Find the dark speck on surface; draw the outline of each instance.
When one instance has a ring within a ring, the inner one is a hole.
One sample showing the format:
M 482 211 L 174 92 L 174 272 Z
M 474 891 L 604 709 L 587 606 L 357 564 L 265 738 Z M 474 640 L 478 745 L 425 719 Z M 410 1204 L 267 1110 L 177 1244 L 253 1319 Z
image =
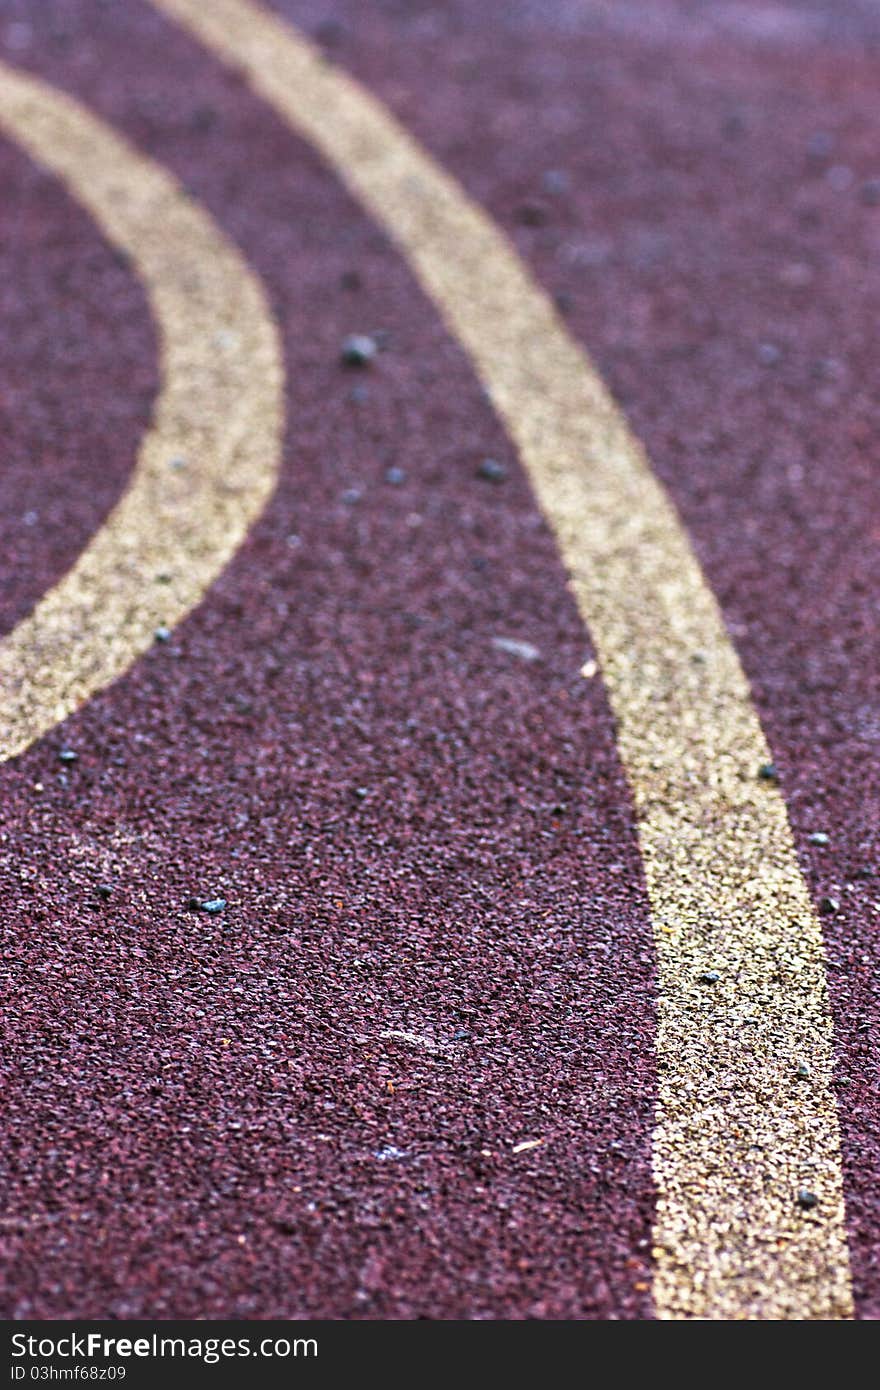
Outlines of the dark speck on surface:
M 375 337 L 362 334 L 354 334 L 346 338 L 341 349 L 341 360 L 344 366 L 360 368 L 370 365 L 377 355 L 378 345 Z
M 537 200 L 529 200 L 519 205 L 516 211 L 517 221 L 526 226 L 536 227 L 542 225 L 548 220 L 549 210 L 545 204 Z
M 480 463 L 477 470 L 478 477 L 494 483 L 500 483 L 508 477 L 508 468 L 504 463 L 491 457 L 486 457 Z
M 864 182 L 860 191 L 860 197 L 863 204 L 869 207 L 875 207 L 880 205 L 880 178 L 875 177 Z
M 205 912 L 212 915 L 216 915 L 222 912 L 227 906 L 226 900 L 222 898 L 217 898 L 203 899 L 192 895 L 187 901 L 187 906 L 190 910 Z

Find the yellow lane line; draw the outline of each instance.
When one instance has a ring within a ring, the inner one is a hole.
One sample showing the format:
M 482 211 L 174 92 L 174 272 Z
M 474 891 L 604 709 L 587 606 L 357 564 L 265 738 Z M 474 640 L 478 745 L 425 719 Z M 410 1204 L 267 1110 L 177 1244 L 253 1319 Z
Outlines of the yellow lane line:
M 0 63 L 0 128 L 63 181 L 115 245 L 127 253 L 145 285 L 160 334 L 162 382 L 151 427 L 141 444 L 135 470 L 122 498 L 73 567 L 0 644 L 0 762 L 17 754 L 121 674 L 153 642 L 156 628 L 175 624 L 191 610 L 237 549 L 272 492 L 279 465 L 283 416 L 283 351 L 260 284 L 231 243 L 170 177 L 68 97 L 33 78 Z
M 324 60 L 293 28 L 249 0 L 153 0 L 225 60 L 247 70 L 252 86 L 324 156 L 396 244 L 470 358 L 522 458 L 541 506 L 555 531 L 579 608 L 596 644 L 619 732 L 619 748 L 634 797 L 659 959 L 659 1100 L 653 1158 L 657 1186 L 655 1304 L 663 1318 L 834 1318 L 852 1312 L 822 937 L 794 850 L 785 807 L 778 790 L 756 776 L 770 756 L 739 661 L 679 520 L 598 375 L 499 230 L 370 93 Z

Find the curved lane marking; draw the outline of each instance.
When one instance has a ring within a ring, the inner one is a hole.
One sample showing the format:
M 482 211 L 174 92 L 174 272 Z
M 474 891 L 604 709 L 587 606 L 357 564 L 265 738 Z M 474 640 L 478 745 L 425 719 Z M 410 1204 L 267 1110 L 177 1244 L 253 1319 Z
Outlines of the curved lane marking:
M 555 531 L 574 594 L 596 645 L 618 728 L 619 748 L 635 803 L 659 961 L 659 1099 L 653 1161 L 658 1197 L 655 1230 L 655 1307 L 664 1318 L 835 1318 L 852 1314 L 822 934 L 796 856 L 782 796 L 756 775 L 770 756 L 740 663 L 677 515 L 597 373 L 500 231 L 369 92 L 336 68 L 290 26 L 249 0 L 153 0 L 226 61 L 246 70 L 253 88 L 318 149 L 398 247 L 470 358 L 523 461 L 542 509 Z
M 121 674 L 152 644 L 157 627 L 174 625 L 192 609 L 235 552 L 271 494 L 279 468 L 283 419 L 283 364 L 281 343 L 261 286 L 233 245 L 169 176 L 67 96 L 5 64 L 0 64 L 0 127 L 65 184 L 142 277 L 160 334 L 162 381 L 151 428 L 144 437 L 128 488 L 74 565 L 0 644 L 0 761 L 17 755 Z

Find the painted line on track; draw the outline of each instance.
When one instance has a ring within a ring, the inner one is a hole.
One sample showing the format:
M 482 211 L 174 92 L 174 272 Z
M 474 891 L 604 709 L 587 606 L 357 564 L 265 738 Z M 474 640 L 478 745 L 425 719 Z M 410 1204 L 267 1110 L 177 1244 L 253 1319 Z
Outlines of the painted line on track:
M 323 156 L 399 248 L 473 364 L 523 461 L 540 504 L 553 527 L 579 608 L 595 644 L 618 727 L 619 749 L 635 802 L 659 961 L 659 1099 L 653 1161 L 657 1190 L 654 1299 L 664 1318 L 836 1318 L 852 1314 L 822 934 L 796 856 L 784 802 L 777 788 L 757 775 L 770 756 L 740 663 L 677 515 L 598 375 L 501 232 L 370 93 L 333 65 L 290 25 L 248 0 L 152 0 L 224 60 L 247 72 L 253 88 Z
M 136 465 L 125 493 L 74 565 L 0 644 L 0 762 L 18 754 L 120 675 L 152 644 L 157 628 L 173 626 L 193 608 L 239 546 L 273 490 L 281 457 L 284 370 L 280 340 L 260 284 L 236 249 L 173 179 L 67 96 L 36 79 L 0 63 L 0 130 L 18 142 L 35 161 L 59 177 L 142 278 L 159 331 L 163 380 L 150 429 L 142 441 Z

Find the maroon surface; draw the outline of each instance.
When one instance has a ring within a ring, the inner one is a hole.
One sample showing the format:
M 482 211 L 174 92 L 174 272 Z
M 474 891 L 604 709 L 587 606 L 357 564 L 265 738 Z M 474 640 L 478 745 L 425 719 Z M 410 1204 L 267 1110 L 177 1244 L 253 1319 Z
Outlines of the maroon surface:
M 334 8 L 340 27 L 324 33 L 339 57 L 378 92 L 506 227 L 540 280 L 570 304 L 570 320 L 634 423 L 683 516 L 743 657 L 782 777 L 801 856 L 815 894 L 839 899 L 841 912 L 824 919 L 837 1038 L 848 1210 L 857 1305 L 861 1316 L 880 1315 L 880 1092 L 875 1056 L 880 1009 L 880 773 L 880 669 L 877 568 L 880 557 L 880 427 L 876 343 L 880 309 L 880 13 L 867 3 L 745 3 L 707 7 L 676 0 L 613 4 L 563 3 L 388 5 L 369 24 L 355 1 Z M 315 26 L 326 6 L 279 1 L 277 8 L 302 23 Z M 523 208 L 538 202 L 544 214 L 540 226 L 524 225 Z M 817 830 L 830 836 L 825 848 L 808 841 Z
M 4 802 L 2 885 L 7 1093 L 3 1311 L 23 1315 L 623 1316 L 648 1314 L 654 1006 L 649 925 L 630 815 L 601 686 L 577 674 L 589 650 L 547 531 L 469 368 L 387 244 L 317 161 L 246 90 L 144 7 L 31 6 L 32 41 L 15 55 L 87 99 L 181 177 L 243 246 L 265 280 L 284 329 L 290 381 L 290 427 L 282 485 L 263 522 L 191 622 L 59 732 L 0 773 Z M 375 369 L 358 375 L 337 365 L 344 334 L 382 328 L 390 339 Z M 498 634 L 536 642 L 543 659 L 530 664 L 493 647 Z M 190 895 L 223 895 L 229 907 L 218 917 L 186 911 Z M 509 461 L 510 478 L 494 485 L 475 472 L 486 455 Z M 56 761 L 61 739 L 81 755 L 73 767 Z M 422 1036 L 428 1045 L 380 1037 L 394 1028 Z M 541 1138 L 544 1146 L 514 1155 L 516 1143 Z M 362 289 L 341 284 L 356 268 Z
M 69 200 L 60 182 L 32 164 L 18 148 L 0 139 L 0 185 L 3 191 L 0 218 L 0 487 L 0 633 L 8 631 L 73 562 L 124 486 L 150 412 L 156 385 L 155 341 L 140 285 L 98 233 L 91 219 Z
M 629 808 L 600 684 L 576 676 L 588 649 L 548 535 L 468 368 L 391 250 L 322 167 L 243 86 L 143 6 L 8 3 L 5 55 L 70 88 L 180 175 L 242 246 L 266 282 L 284 331 L 292 394 L 283 484 L 263 523 L 192 620 L 63 731 L 82 756 L 72 769 L 55 762 L 60 733 L 0 772 L 4 988 L 15 1000 L 4 1021 L 12 1137 L 2 1238 L 6 1312 L 24 1315 L 648 1316 L 653 1008 L 650 934 Z M 568 303 L 570 321 L 624 404 L 684 517 L 750 673 L 814 891 L 840 897 L 842 912 L 826 919 L 838 1043 L 852 1255 L 860 1314 L 880 1313 L 880 1101 L 867 1047 L 878 1020 L 877 910 L 878 826 L 877 469 L 880 423 L 873 363 L 880 294 L 877 115 L 879 21 L 864 4 L 506 3 L 279 3 L 382 96 L 509 230 L 539 279 Z M 335 361 L 344 334 L 382 328 L 389 344 L 369 374 L 342 373 Z M 493 634 L 536 642 L 544 660 L 527 665 L 491 647 Z M 192 892 L 229 898 L 219 918 L 184 911 Z M 487 453 L 511 464 L 500 487 L 473 476 Z M 431 1037 L 439 1052 L 377 1037 L 390 1028 Z M 71 473 L 70 492 L 92 507 L 89 469 Z M 35 553 L 26 558 L 34 592 L 54 573 Z M 135 293 L 123 275 L 104 314 Z M 97 882 L 115 882 L 110 903 L 95 907 Z M 516 1141 L 540 1137 L 545 1146 L 513 1157 Z M 52 296 L 36 316 L 51 332 Z

